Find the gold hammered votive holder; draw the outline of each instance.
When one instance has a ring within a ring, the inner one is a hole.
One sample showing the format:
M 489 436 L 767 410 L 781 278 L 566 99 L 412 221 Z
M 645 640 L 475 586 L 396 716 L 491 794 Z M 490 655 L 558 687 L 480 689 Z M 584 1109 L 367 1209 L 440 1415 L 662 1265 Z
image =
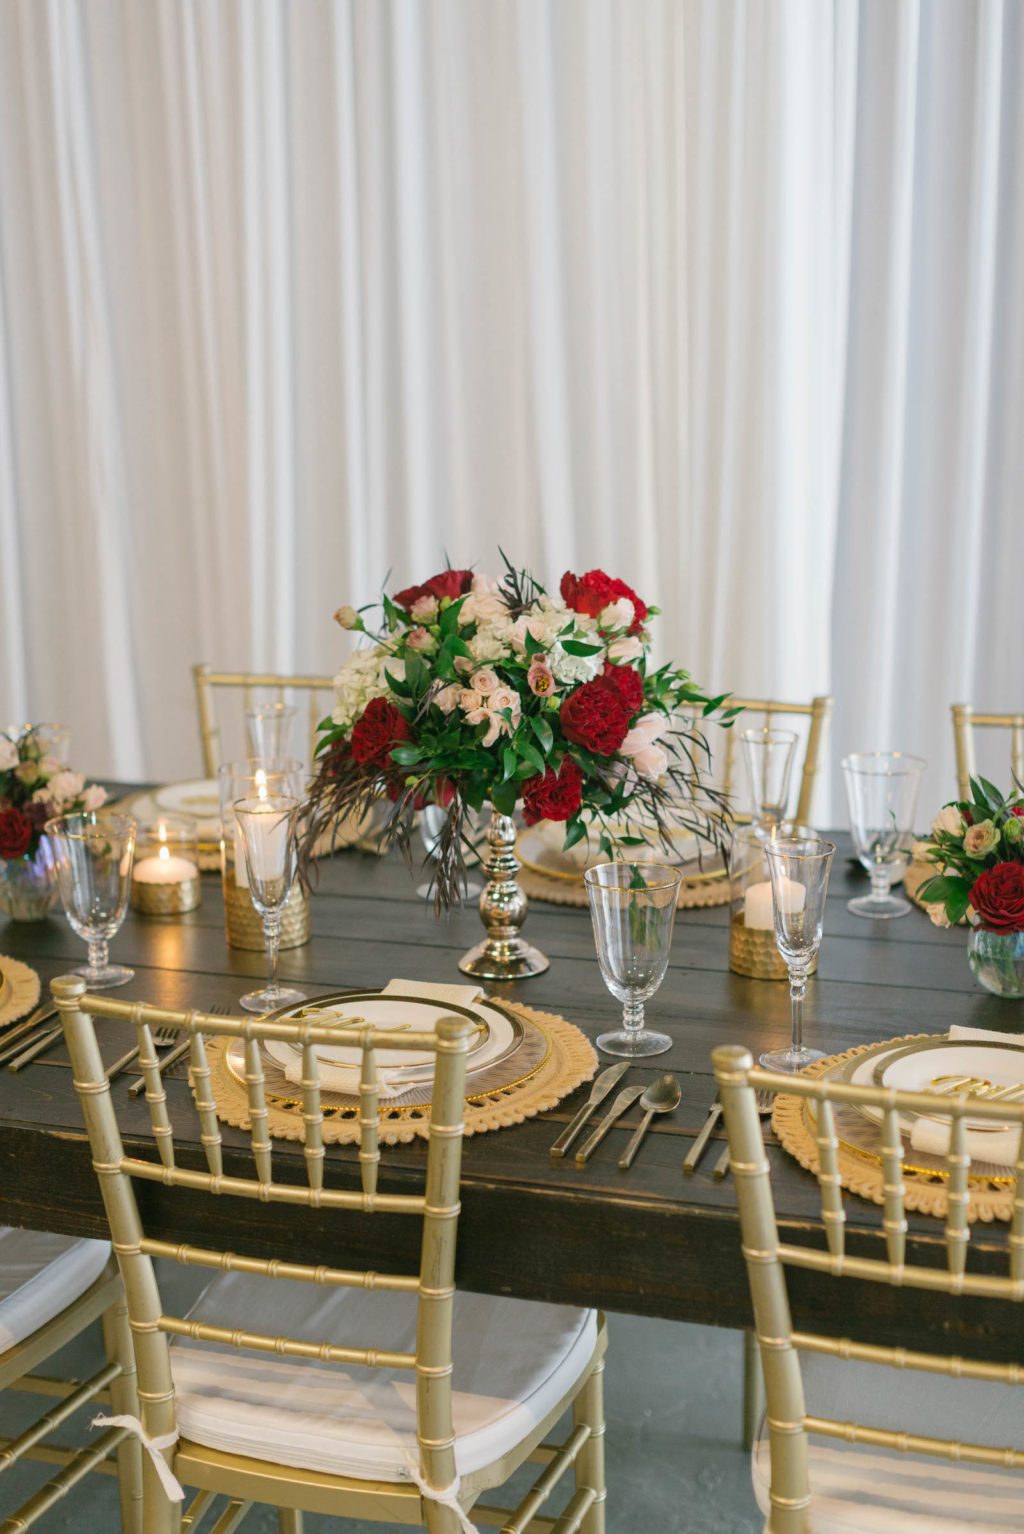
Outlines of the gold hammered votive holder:
M 777 946 L 773 924 L 770 876 L 762 839 L 749 828 L 739 828 L 733 837 L 730 851 L 729 870 L 730 892 L 729 967 L 733 972 L 752 978 L 768 980 L 784 980 L 788 978 L 788 967 Z M 817 954 L 807 972 L 813 973 L 817 967 Z M 753 917 L 753 924 L 748 925 L 748 917 Z
M 197 822 L 192 817 L 167 814 L 156 820 L 140 823 L 137 832 L 130 891 L 131 907 L 142 915 L 166 917 L 183 914 L 200 906 L 201 894 Z
M 226 937 L 229 946 L 243 950 L 262 951 L 266 947 L 262 919 L 255 909 L 248 888 L 237 883 L 233 868 L 225 868 L 223 885 Z M 279 945 L 282 950 L 302 946 L 310 940 L 310 914 L 308 897 L 296 882 L 282 911 Z

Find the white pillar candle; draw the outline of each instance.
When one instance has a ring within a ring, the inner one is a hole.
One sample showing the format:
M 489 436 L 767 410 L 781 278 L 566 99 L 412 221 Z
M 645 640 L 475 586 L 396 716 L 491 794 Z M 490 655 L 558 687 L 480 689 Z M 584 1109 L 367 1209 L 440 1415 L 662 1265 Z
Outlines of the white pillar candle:
M 133 873 L 134 880 L 139 883 L 166 884 L 181 883 L 198 877 L 198 868 L 191 860 L 172 855 L 167 847 L 162 847 L 156 857 L 147 858 L 136 864 Z
M 774 926 L 772 882 L 766 881 L 748 886 L 744 899 L 744 924 L 748 929 L 767 930 Z M 787 913 L 794 914 L 803 911 L 806 899 L 806 889 L 803 884 L 782 876 L 779 881 L 782 906 Z
M 287 846 L 291 828 L 289 814 L 280 805 L 270 800 L 249 812 L 247 823 L 247 833 L 244 838 L 246 851 L 244 866 L 251 869 L 252 877 L 261 880 L 280 879 L 284 873 L 287 861 Z

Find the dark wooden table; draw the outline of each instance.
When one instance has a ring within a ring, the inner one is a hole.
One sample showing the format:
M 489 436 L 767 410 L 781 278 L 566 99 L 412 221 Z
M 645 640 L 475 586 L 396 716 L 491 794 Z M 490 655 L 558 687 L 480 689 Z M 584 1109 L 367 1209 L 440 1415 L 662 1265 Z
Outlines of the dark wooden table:
M 721 1040 L 744 1043 L 755 1053 L 784 1041 L 790 1028 L 787 985 L 742 979 L 727 968 L 727 912 L 723 908 L 679 913 L 668 977 L 648 1009 L 651 1023 L 674 1036 L 674 1050 L 633 1069 L 637 1081 L 675 1070 L 683 1084 L 682 1104 L 671 1121 L 658 1121 L 628 1175 L 618 1172 L 617 1159 L 638 1116 L 628 1115 L 585 1169 L 550 1162 L 548 1147 L 584 1094 L 521 1126 L 474 1137 L 466 1143 L 458 1281 L 465 1288 L 564 1302 L 592 1302 L 617 1311 L 741 1327 L 750 1317 L 732 1182 L 711 1179 L 722 1136 L 710 1145 L 696 1177 L 683 1179 L 681 1161 L 714 1096 L 709 1051 Z M 870 923 L 849 915 L 845 900 L 866 887 L 843 859 L 849 849 L 840 838 L 818 975 L 808 988 L 806 1037 L 829 1051 L 916 1031 L 944 1032 L 952 1022 L 1024 1029 L 1024 1008 L 980 993 L 967 970 L 964 933 L 938 931 L 918 912 L 893 923 Z M 317 992 L 383 984 L 395 976 L 458 982 L 457 957 L 480 936 L 479 920 L 472 909 L 436 923 L 400 862 L 347 853 L 324 863 L 312 910 L 313 941 L 281 955 L 281 975 Z M 106 1229 L 63 1047 L 16 1076 L 0 1069 L 0 1222 L 97 1235 Z M 416 1269 L 415 1222 L 360 1217 L 350 1220 L 276 1206 L 189 1198 L 186 1215 L 177 1191 L 148 1185 L 140 1190 L 153 1235 L 200 1242 L 209 1230 L 241 1252 L 266 1256 L 284 1248 L 296 1259 L 353 1262 L 373 1249 L 373 1265 Z M 957 1348 L 981 1357 L 1021 1358 L 1024 1317 L 980 1303 L 793 1274 L 791 1288 L 797 1325 L 893 1343 Z M 201 909 L 173 922 L 130 916 L 111 947 L 116 959 L 136 967 L 136 979 L 117 994 L 175 1007 L 230 1005 L 263 969 L 262 957 L 226 947 L 218 876 L 206 876 Z M 619 1010 L 602 985 L 586 911 L 533 904 L 526 931 L 551 958 L 549 973 L 504 992 L 570 1018 L 592 1037 L 615 1020 Z M 0 923 L 0 951 L 33 963 L 45 983 L 84 959 L 84 947 L 59 915 L 41 924 Z M 775 1144 L 770 1151 L 779 1215 L 786 1239 L 821 1244 L 816 1183 Z M 381 1186 L 398 1192 L 411 1188 L 424 1163 L 423 1145 L 384 1150 Z M 880 1211 L 851 1195 L 847 1200 L 851 1250 L 878 1251 Z M 1003 1270 L 1007 1230 L 996 1224 L 974 1235 L 971 1262 L 980 1270 Z M 911 1216 L 912 1254 L 939 1264 L 945 1253 L 937 1221 Z M 186 1080 L 177 1077 L 168 1092 L 199 1166 Z M 355 1182 L 354 1150 L 333 1148 L 329 1175 L 339 1186 Z M 226 1171 L 248 1168 L 244 1137 L 226 1128 Z M 105 1023 L 104 1056 L 113 1060 L 133 1042 L 128 1029 Z M 298 1151 L 283 1144 L 276 1156 L 277 1176 L 301 1178 Z M 144 1102 L 131 1108 L 141 1136 L 148 1121 Z

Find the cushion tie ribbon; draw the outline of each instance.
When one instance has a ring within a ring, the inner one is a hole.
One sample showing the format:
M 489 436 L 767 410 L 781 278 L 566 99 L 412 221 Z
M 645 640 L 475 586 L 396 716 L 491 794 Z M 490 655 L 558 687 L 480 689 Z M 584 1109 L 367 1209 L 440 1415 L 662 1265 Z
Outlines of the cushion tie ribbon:
M 138 1417 L 128 1414 L 108 1416 L 100 1414 L 92 1419 L 91 1427 L 122 1427 L 128 1429 L 141 1443 L 143 1448 L 149 1455 L 162 1486 L 169 1500 L 175 1504 L 184 1500 L 184 1490 L 159 1451 L 172 1447 L 180 1439 L 178 1430 L 159 1437 L 149 1437 Z
M 448 1487 L 441 1489 L 431 1487 L 420 1473 L 417 1462 L 410 1454 L 406 1454 L 405 1459 L 410 1478 L 424 1497 L 452 1510 L 458 1519 L 464 1534 L 479 1534 L 479 1531 L 469 1518 L 457 1498 L 461 1479 L 457 1476 Z

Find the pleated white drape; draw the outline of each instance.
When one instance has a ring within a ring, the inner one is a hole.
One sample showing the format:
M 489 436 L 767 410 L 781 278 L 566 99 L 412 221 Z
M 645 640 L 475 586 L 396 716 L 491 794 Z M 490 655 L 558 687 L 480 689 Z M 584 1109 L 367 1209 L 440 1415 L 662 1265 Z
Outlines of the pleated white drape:
M 547 580 L 601 563 L 663 607 L 661 646 L 712 687 L 796 697 L 836 691 L 835 751 L 898 744 L 933 761 L 935 798 L 952 788 L 947 708 L 955 693 L 1009 708 L 1024 677 L 1011 623 L 1021 532 L 1024 295 L 1019 287 L 1024 129 L 1013 83 L 1024 75 L 1020 12 L 995 0 L 946 6 L 847 0 L 517 0 L 218 0 L 4 0 L 0 5 L 0 717 L 64 717 L 75 725 L 77 760 L 95 771 L 170 776 L 198 769 L 190 663 L 332 670 L 345 646 L 329 617 L 340 601 L 368 601 L 389 571 L 403 585 L 451 560 L 493 569 L 498 545 Z

